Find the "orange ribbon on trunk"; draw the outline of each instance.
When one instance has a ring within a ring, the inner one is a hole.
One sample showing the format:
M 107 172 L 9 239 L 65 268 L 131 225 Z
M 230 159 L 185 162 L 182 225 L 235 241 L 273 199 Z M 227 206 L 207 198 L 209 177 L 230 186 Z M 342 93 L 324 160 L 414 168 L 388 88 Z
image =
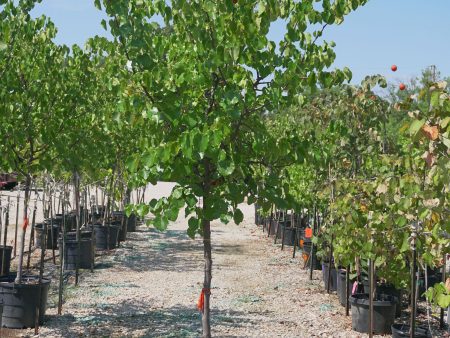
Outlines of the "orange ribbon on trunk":
M 29 226 L 29 222 L 28 218 L 24 218 L 23 229 L 23 231 L 26 231 L 28 224 Z
M 204 302 L 205 294 L 206 294 L 210 295 L 211 293 L 210 289 L 204 288 L 203 288 L 201 292 L 197 303 L 197 307 L 199 311 L 204 312 Z

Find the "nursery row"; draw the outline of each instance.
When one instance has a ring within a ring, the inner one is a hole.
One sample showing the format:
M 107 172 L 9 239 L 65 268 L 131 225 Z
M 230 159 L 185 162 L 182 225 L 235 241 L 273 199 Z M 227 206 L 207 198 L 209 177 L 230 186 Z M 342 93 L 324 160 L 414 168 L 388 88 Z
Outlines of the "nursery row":
M 96 252 L 108 252 L 127 239 L 127 232 L 134 232 L 139 218 L 133 212 L 127 216 L 123 210 L 123 204 L 119 206 L 110 194 L 102 196 L 102 204 L 88 204 L 87 198 L 81 199 L 84 205 L 80 206 L 80 194 L 73 194 L 74 203 L 79 207 L 72 211 L 67 198 L 70 194 L 66 186 L 59 187 L 59 191 L 67 190 L 57 199 L 53 189 L 43 189 L 43 195 L 35 194 L 35 205 L 29 226 L 25 223 L 22 229 L 23 235 L 19 243 L 11 237 L 8 238 L 8 230 L 12 226 L 9 215 L 13 206 L 4 201 L 11 202 L 11 195 L 6 199 L 2 198 L 2 209 L 0 215 L 0 236 L 4 244 L 0 248 L 1 269 L 0 278 L 0 327 L 12 329 L 35 328 L 35 333 L 44 321 L 52 274 L 44 269 L 47 259 L 52 259 L 57 268 L 58 276 L 53 275 L 58 286 L 58 313 L 62 314 L 64 287 L 68 283 L 67 276 L 75 274 L 75 284 L 78 283 L 80 269 L 94 270 Z M 11 272 L 12 261 L 17 264 L 17 271 Z M 37 200 L 41 202 L 42 210 L 37 210 Z M 15 255 L 15 246 L 19 246 L 18 256 Z M 36 222 L 38 212 L 43 220 Z M 15 212 L 19 215 L 19 203 Z M 5 243 L 13 243 L 14 247 Z M 46 256 L 50 250 L 50 258 Z M 16 191 L 18 197 L 20 192 Z M 92 202 L 97 200 L 92 198 Z
M 294 258 L 297 252 L 302 256 L 304 263 L 303 270 L 308 270 L 311 280 L 313 275 L 313 270 L 322 270 L 323 288 L 329 293 L 336 293 L 340 303 L 345 309 L 345 313 L 352 316 L 352 330 L 363 333 L 369 333 L 371 327 L 374 334 L 386 334 L 391 333 L 394 338 L 410 337 L 410 326 L 405 323 L 405 318 L 411 316 L 418 301 L 427 310 L 429 305 L 425 301 L 424 293 L 428 286 L 432 286 L 446 279 L 446 270 L 445 265 L 438 269 L 428 269 L 425 273 L 416 275 L 417 280 L 414 286 L 418 289 L 414 292 L 410 289 L 398 288 L 388 280 L 378 277 L 374 270 L 370 270 L 370 263 L 362 262 L 356 269 L 352 266 L 342 267 L 335 263 L 331 247 L 319 249 L 313 240 L 313 236 L 320 235 L 322 216 L 316 212 L 309 212 L 305 209 L 302 213 L 280 211 L 274 208 L 269 214 L 264 214 L 258 206 L 255 206 L 255 222 L 269 238 L 273 239 L 275 244 L 280 239 L 282 251 L 286 246 L 292 247 Z M 432 330 L 423 322 L 424 326 L 415 326 L 414 337 L 423 338 L 432 337 Z M 442 310 L 440 319 L 442 328 L 444 312 Z M 323 249 L 327 249 L 327 255 L 323 255 Z
M 308 265 L 317 266 L 319 259 L 328 264 L 329 288 L 334 264 L 347 270 L 346 279 L 364 281 L 363 269 L 369 278 L 370 297 L 352 298 L 353 308 L 368 300 L 371 310 L 381 301 L 375 292 L 377 279 L 393 284 L 395 288 L 412 290 L 410 336 L 415 336 L 415 303 L 418 271 L 440 268 L 445 255 L 450 253 L 449 193 L 450 101 L 448 84 L 433 73 L 427 72 L 416 85 L 393 90 L 380 75 L 368 77 L 359 85 L 343 84 L 353 78 L 349 69 L 331 69 L 335 58 L 334 43 L 322 39 L 328 27 L 344 23 L 346 16 L 369 0 L 310 1 L 231 1 L 93 0 L 106 19 L 101 22 L 111 39 L 96 36 L 88 39 L 84 49 L 76 45 L 70 48 L 55 42 L 57 29 L 49 17 L 33 17 L 32 9 L 40 0 L 0 0 L 0 173 L 15 173 L 24 191 L 20 235 L 17 218 L 13 251 L 18 253 L 17 277 L 11 282 L 15 289 L 31 285 L 24 272 L 25 238 L 30 235 L 43 248 L 60 249 L 67 268 L 75 266 L 75 283 L 80 267 L 93 267 L 94 248 L 113 248 L 116 237 L 125 239 L 127 228 L 123 212 L 143 217 L 152 213 L 151 224 L 163 232 L 182 210 L 188 221 L 188 236 L 202 236 L 205 265 L 200 298 L 204 337 L 211 337 L 210 308 L 212 273 L 211 221 L 218 220 L 239 224 L 245 218 L 238 205 L 258 203 L 266 220 L 266 230 L 288 243 L 301 245 Z M 170 196 L 145 202 L 141 197 L 130 203 L 131 191 L 160 181 L 176 183 Z M 38 183 L 44 190 L 44 201 L 59 199 L 62 207 L 44 207 L 45 222 L 33 222 L 32 193 Z M 429 300 L 445 309 L 450 303 L 450 289 L 438 283 L 426 293 Z M 103 210 L 96 201 L 90 203 L 82 187 L 100 186 L 109 198 Z M 280 216 L 272 210 L 294 210 L 302 216 L 281 228 L 266 219 Z M 286 33 L 275 42 L 269 33 L 275 22 L 283 25 Z M 45 249 L 41 252 L 37 282 L 42 286 Z M 314 211 L 315 223 L 304 219 L 305 206 Z M 70 206 L 65 191 L 70 183 L 75 197 Z M 1 269 L 6 271 L 6 227 Z M 376 329 L 375 317 L 368 325 Z

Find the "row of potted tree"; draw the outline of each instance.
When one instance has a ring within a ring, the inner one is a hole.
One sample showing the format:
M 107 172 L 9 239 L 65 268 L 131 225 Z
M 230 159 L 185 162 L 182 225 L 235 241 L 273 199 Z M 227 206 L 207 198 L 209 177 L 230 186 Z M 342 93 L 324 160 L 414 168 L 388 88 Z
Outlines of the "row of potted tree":
M 394 327 L 393 331 L 403 330 L 416 335 L 415 316 L 417 300 L 429 286 L 426 297 L 443 308 L 448 306 L 448 291 L 440 281 L 445 275 L 445 258 L 449 251 L 448 229 L 449 163 L 448 159 L 450 144 L 449 139 L 450 101 L 446 82 L 430 77 L 429 72 L 424 72 L 420 87 L 408 93 L 397 93 L 393 91 L 390 99 L 384 99 L 374 93 L 377 86 L 386 87 L 385 79 L 378 76 L 366 78 L 359 87 L 346 86 L 311 94 L 311 103 L 275 117 L 269 122 L 275 132 L 290 126 L 307 126 L 299 132 L 302 137 L 314 141 L 303 164 L 291 166 L 285 179 L 295 200 L 292 207 L 300 211 L 306 204 L 319 206 L 323 220 L 320 229 L 316 229 L 313 243 L 317 246 L 319 255 L 332 269 L 333 281 L 345 283 L 345 274 L 352 285 L 355 278 L 366 286 L 362 294 L 351 296 L 352 316 L 360 308 L 358 321 L 354 316 L 353 329 L 365 332 L 386 333 L 391 331 L 395 313 L 395 305 L 400 306 L 399 297 L 400 290 L 408 290 L 412 312 L 410 326 Z M 377 317 L 380 307 L 386 309 L 386 303 L 392 306 L 384 319 Z M 376 314 L 371 323 L 365 311 L 370 307 Z

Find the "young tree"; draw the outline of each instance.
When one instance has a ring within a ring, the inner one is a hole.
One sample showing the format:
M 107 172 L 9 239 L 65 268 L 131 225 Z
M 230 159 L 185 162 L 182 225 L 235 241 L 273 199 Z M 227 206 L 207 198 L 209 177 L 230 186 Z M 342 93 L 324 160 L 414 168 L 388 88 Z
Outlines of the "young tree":
M 55 148 L 55 141 L 77 117 L 71 114 L 70 107 L 74 102 L 68 99 L 69 91 L 67 77 L 68 73 L 66 63 L 69 53 L 68 47 L 58 46 L 52 41 L 56 33 L 56 29 L 52 22 L 44 17 L 32 19 L 29 13 L 38 0 L 23 0 L 21 1 L 0 1 L 3 6 L 0 16 L 0 75 L 2 82 L 0 89 L 0 151 L 2 155 L 0 166 L 5 169 L 17 171 L 25 180 L 24 221 L 16 283 L 21 283 L 23 253 L 26 227 L 28 223 L 28 206 L 32 177 L 43 170 L 51 167 L 52 152 Z
M 340 83 L 352 76 L 348 70 L 325 71 L 334 61 L 333 43 L 319 42 L 325 27 L 343 22 L 344 16 L 368 0 L 312 1 L 216 1 L 199 0 L 167 2 L 163 0 L 116 1 L 104 0 L 103 4 L 110 18 L 108 24 L 120 52 L 129 59 L 128 68 L 121 72 L 127 79 L 131 73 L 134 86 L 127 81 L 121 81 L 121 111 L 125 114 L 134 113 L 135 118 L 153 120 L 153 130 L 140 143 L 142 149 L 129 160 L 129 169 L 140 174 L 145 182 L 160 180 L 173 181 L 177 183 L 170 197 L 152 201 L 141 210 L 155 213 L 154 226 L 164 230 L 170 221 L 176 220 L 180 209 L 184 207 L 189 220 L 188 234 L 193 238 L 197 232 L 203 236 L 205 264 L 201 301 L 203 335 L 210 338 L 210 293 L 212 273 L 211 240 L 211 221 L 217 219 L 239 223 L 244 219 L 238 206 L 247 196 L 249 204 L 258 200 L 266 206 L 270 200 L 283 207 L 287 187 L 280 186 L 279 177 L 282 168 L 298 160 L 302 154 L 293 135 L 270 135 L 264 122 L 265 116 L 296 102 L 303 101 L 305 88 L 315 88 L 318 82 L 325 87 Z M 268 33 L 274 21 L 284 22 L 286 34 L 279 44 L 269 40 Z M 197 207 L 197 196 L 203 199 L 202 207 Z M 264 190 L 257 189 L 264 181 Z M 100 0 L 95 3 L 100 7 Z

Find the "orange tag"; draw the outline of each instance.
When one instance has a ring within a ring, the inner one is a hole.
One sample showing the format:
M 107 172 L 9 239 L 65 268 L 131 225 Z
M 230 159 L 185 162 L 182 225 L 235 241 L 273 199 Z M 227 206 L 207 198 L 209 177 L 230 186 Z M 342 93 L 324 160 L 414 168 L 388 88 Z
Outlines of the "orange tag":
M 299 245 L 302 249 L 304 245 L 304 240 L 302 239 L 300 239 L 299 244 Z
M 307 255 L 309 254 L 304 253 L 303 252 L 302 257 L 305 263 L 307 262 L 309 256 Z
M 25 218 L 24 221 L 23 225 L 23 229 L 25 232 L 29 223 L 28 218 Z
M 305 238 L 311 238 L 313 235 L 312 228 L 306 228 L 305 231 Z
M 197 303 L 197 307 L 200 312 L 204 312 L 204 304 L 205 294 L 211 294 L 210 290 L 205 288 L 203 288 L 200 294 L 199 299 Z

